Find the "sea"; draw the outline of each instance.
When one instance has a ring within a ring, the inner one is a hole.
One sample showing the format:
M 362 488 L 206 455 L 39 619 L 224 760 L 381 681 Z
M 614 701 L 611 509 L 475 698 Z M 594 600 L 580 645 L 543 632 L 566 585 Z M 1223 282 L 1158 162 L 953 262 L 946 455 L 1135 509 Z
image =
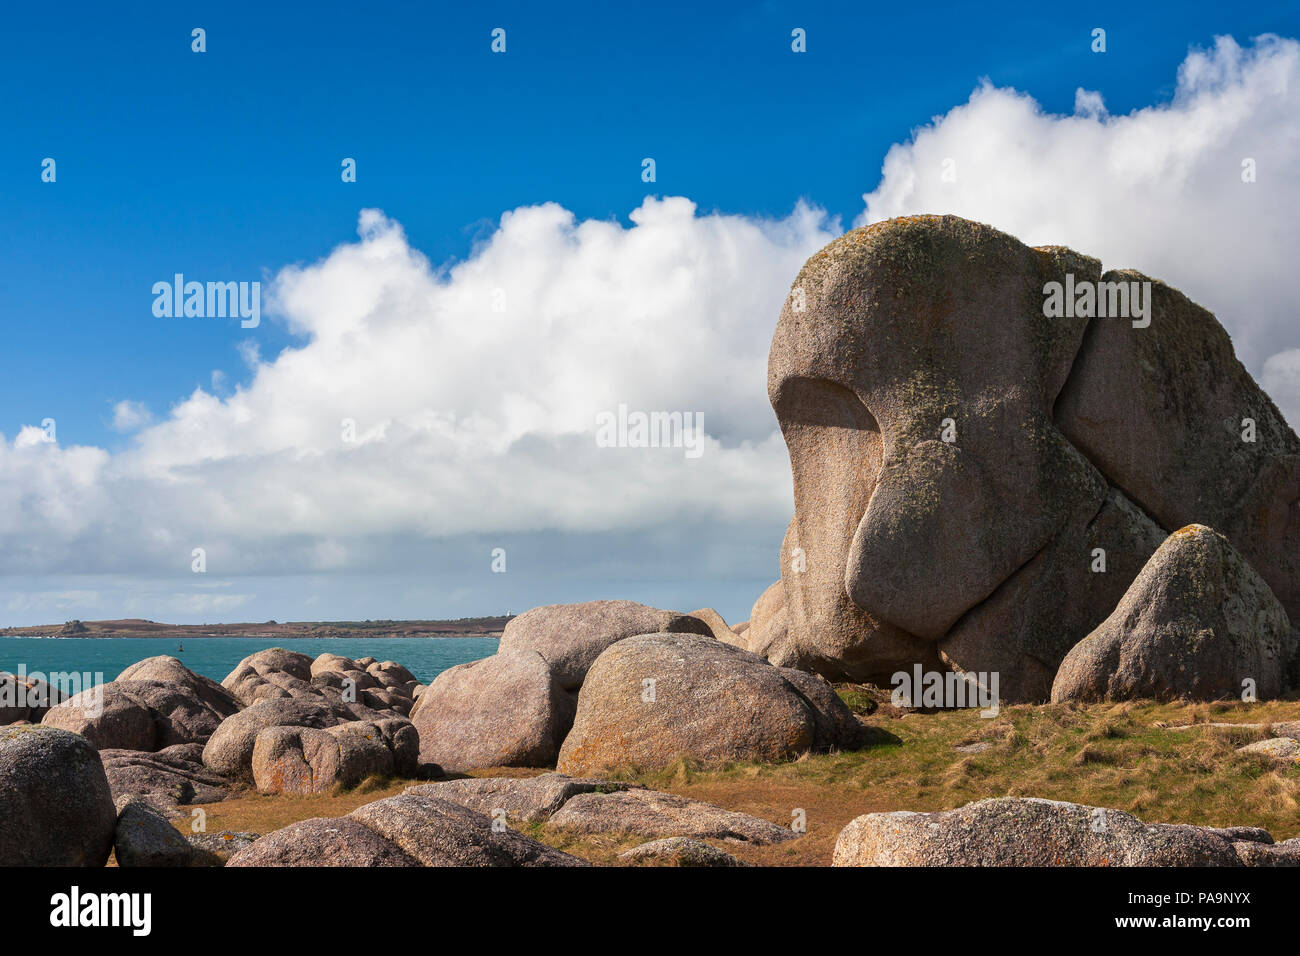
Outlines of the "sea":
M 92 674 L 91 684 L 113 681 L 127 666 L 150 657 L 165 655 L 179 659 L 190 670 L 220 682 L 249 654 L 275 645 L 314 656 L 328 652 L 352 658 L 370 657 L 400 663 L 426 684 L 443 671 L 456 665 L 496 654 L 499 636 L 484 637 L 406 638 L 305 638 L 284 640 L 278 643 L 262 638 L 240 637 L 193 638 L 184 642 L 181 650 L 175 638 L 84 638 L 0 637 L 0 671 L 16 672 L 21 664 L 27 672 Z

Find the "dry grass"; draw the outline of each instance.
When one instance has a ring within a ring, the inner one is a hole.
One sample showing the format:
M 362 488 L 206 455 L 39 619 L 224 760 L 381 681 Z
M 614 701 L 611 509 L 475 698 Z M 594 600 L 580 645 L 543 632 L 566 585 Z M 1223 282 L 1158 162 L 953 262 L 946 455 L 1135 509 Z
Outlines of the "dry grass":
M 706 770 L 684 760 L 663 771 L 643 774 L 630 769 L 613 775 L 789 825 L 797 809 L 806 815 L 807 833 L 802 839 L 771 847 L 721 846 L 750 863 L 769 865 L 820 865 L 828 863 L 839 829 L 861 813 L 891 810 L 938 811 L 993 796 L 1033 796 L 1122 809 L 1150 822 L 1263 826 L 1279 840 L 1300 835 L 1300 763 L 1282 767 L 1261 756 L 1236 753 L 1237 746 L 1270 736 L 1267 727 L 1172 729 L 1191 723 L 1265 724 L 1300 719 L 1300 701 L 1267 703 L 1047 705 L 1004 707 L 996 718 L 981 719 L 975 711 L 898 715 L 881 711 L 863 720 L 888 741 L 861 752 L 809 757 L 781 765 L 734 764 Z M 206 807 L 209 832 L 225 829 L 265 832 L 311 816 L 341 816 L 357 806 L 402 791 L 411 781 L 387 781 L 349 792 L 313 797 L 246 796 Z M 526 833 L 597 862 L 612 862 L 619 852 L 641 841 L 598 837 L 574 838 L 537 825 Z M 953 747 L 979 742 L 992 745 L 981 753 L 959 754 Z M 493 770 L 474 775 L 532 775 L 543 771 Z

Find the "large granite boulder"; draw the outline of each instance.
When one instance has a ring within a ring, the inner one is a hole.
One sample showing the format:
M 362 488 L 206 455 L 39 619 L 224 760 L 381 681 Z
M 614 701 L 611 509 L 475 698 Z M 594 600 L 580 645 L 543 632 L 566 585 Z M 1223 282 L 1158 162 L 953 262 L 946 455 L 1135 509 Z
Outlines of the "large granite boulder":
M 343 818 L 306 820 L 266 835 L 231 857 L 227 866 L 578 866 L 587 863 L 507 828 L 494 827 L 492 819 L 460 805 L 411 792 L 364 805 Z
M 368 657 L 365 663 L 327 652 L 314 658 L 279 648 L 270 648 L 246 657 L 223 681 L 223 686 L 247 705 L 266 699 L 319 700 L 350 713 L 350 719 L 369 721 L 409 715 L 414 702 L 413 689 L 418 684 L 408 670 L 393 662 L 377 662 Z
M 732 855 L 699 840 L 687 837 L 670 837 L 648 842 L 619 854 L 619 860 L 627 865 L 683 867 L 741 867 L 745 864 Z
M 129 666 L 117 676 L 116 681 L 142 680 L 176 684 L 185 688 L 224 717 L 241 710 L 244 704 L 224 687 L 211 679 L 193 672 L 177 659 L 169 656 L 155 656 Z
M 1300 612 L 1300 442 L 1242 367 L 1215 318 L 1160 283 L 1132 273 L 1103 273 L 1099 261 L 1060 247 L 1031 248 L 995 229 L 953 217 L 920 216 L 893 220 L 848 232 L 807 261 L 779 318 L 769 357 L 768 391 L 791 456 L 795 509 L 781 553 L 784 622 L 751 620 L 746 645 L 776 663 L 811 668 L 831 678 L 880 682 L 915 664 L 970 673 L 998 672 L 1003 702 L 1046 700 L 1060 660 L 1107 616 L 1168 531 L 1194 521 L 1210 521 L 1248 556 L 1294 616 Z M 1081 308 L 1047 316 L 1048 284 L 1097 291 L 1102 280 L 1152 282 L 1150 318 L 1090 317 Z M 1242 442 L 1242 418 L 1255 419 L 1255 442 Z
M 85 690 L 46 712 L 42 724 L 81 734 L 98 748 L 155 751 L 175 745 L 207 741 L 225 719 L 238 711 L 233 702 L 213 698 L 211 694 L 195 690 L 184 684 L 157 680 L 129 679 L 115 681 Z
M 531 778 L 505 777 L 474 777 L 417 785 L 405 791 L 456 803 L 491 817 L 503 816 L 512 824 L 541 822 L 548 819 L 573 797 L 587 793 L 610 793 L 630 789 L 642 789 L 639 785 L 609 780 L 573 778 L 555 772 Z
M 402 691 L 409 697 L 411 688 L 420 682 L 406 667 L 392 661 L 375 661 L 366 666 L 366 671 L 383 687 Z
M 595 661 L 579 696 L 576 718 L 560 752 L 558 770 L 571 775 L 587 775 L 620 768 L 660 769 L 683 757 L 714 764 L 730 761 L 780 761 L 834 748 L 855 749 L 865 744 L 865 730 L 824 680 L 802 672 L 775 667 L 758 656 L 708 637 L 681 633 L 639 635 L 615 643 Z
M 839 835 L 832 860 L 836 866 L 1242 866 L 1234 846 L 1239 837 L 1255 843 L 1260 836 L 1186 825 L 1146 824 L 1122 811 L 1033 798 L 998 798 L 978 801 L 953 810 L 928 813 L 898 812 L 872 813 L 854 819 Z
M 26 725 L 0 729 L 0 866 L 104 866 L 112 848 L 117 816 L 110 788 L 96 749 L 83 737 L 58 728 Z
M 304 795 L 329 792 L 336 787 L 351 788 L 372 776 L 387 777 L 399 773 L 406 776 L 414 775 L 418 753 L 418 739 L 415 729 L 408 721 L 391 720 L 378 722 L 352 721 L 320 729 L 297 726 L 274 726 L 259 731 L 255 739 L 251 765 L 254 783 L 260 792 Z
M 1222 534 L 1201 525 L 1190 525 L 1172 534 L 1147 563 L 1112 614 L 1070 651 L 1059 669 L 1052 691 L 1052 701 L 1132 700 L 1137 698 L 1206 700 L 1241 697 L 1247 687 L 1260 699 L 1275 697 L 1283 691 L 1285 670 L 1293 652 L 1291 626 L 1285 611 L 1264 581 Z
M 262 699 L 311 696 L 313 692 L 311 686 L 313 659 L 308 655 L 279 648 L 268 648 L 250 655 L 241 661 L 222 682 L 222 686 L 247 706 Z
M 261 837 L 228 857 L 226 867 L 418 867 L 420 862 L 361 823 L 348 817 L 335 818 L 312 818 L 300 821 Z
M 665 632 L 712 633 L 709 624 L 702 619 L 673 611 L 662 610 L 626 600 L 604 600 L 573 604 L 551 605 L 532 609 L 512 619 L 507 623 L 500 642 L 500 650 L 531 650 L 539 653 L 546 659 L 555 678 L 563 689 L 574 690 L 581 686 L 587 671 L 599 655 L 614 642 L 639 634 Z
M 575 701 L 554 677 L 546 659 L 534 650 L 503 648 L 494 656 L 456 666 L 441 673 L 420 697 L 410 716 L 420 736 L 420 762 L 436 764 L 448 773 L 497 766 L 552 767 L 573 720 Z
M 207 742 L 202 753 L 203 764 L 210 770 L 233 781 L 253 782 L 252 762 L 256 739 L 261 731 L 271 727 L 303 727 L 319 729 L 332 726 L 352 717 L 348 712 L 319 698 L 267 698 L 256 701 L 245 709 L 223 721 Z
M 151 752 L 117 749 L 100 749 L 100 757 L 115 800 L 128 796 L 139 797 L 165 812 L 182 805 L 215 803 L 226 799 L 232 794 L 231 781 L 207 769 L 202 762 L 203 744 L 182 744 Z

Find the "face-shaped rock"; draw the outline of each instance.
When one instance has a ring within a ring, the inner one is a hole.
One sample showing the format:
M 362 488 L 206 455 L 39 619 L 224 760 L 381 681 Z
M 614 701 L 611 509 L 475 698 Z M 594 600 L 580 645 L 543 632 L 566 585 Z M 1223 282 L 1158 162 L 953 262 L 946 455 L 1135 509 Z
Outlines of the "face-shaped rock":
M 1168 529 L 1201 519 L 1230 535 L 1265 525 L 1276 574 L 1261 570 L 1285 604 L 1300 595 L 1294 561 L 1300 540 L 1295 507 L 1299 443 L 1233 356 L 1226 335 L 1211 315 L 1155 282 L 1153 322 L 1143 329 L 1122 318 L 1044 317 L 1045 284 L 1080 286 L 1103 279 L 1098 261 L 1059 247 L 1033 249 L 994 229 L 952 217 L 915 217 L 848 232 L 806 262 L 779 319 L 769 358 L 768 391 L 791 455 L 796 510 L 781 555 L 787 621 L 783 642 L 765 650 L 774 663 L 810 667 L 831 677 L 887 682 L 894 671 L 918 663 L 969 672 L 998 671 L 1003 701 L 1046 699 L 1057 665 L 1072 645 L 1108 615 Z M 1233 416 L 1259 419 L 1258 443 L 1247 451 L 1224 422 Z M 1211 493 L 1192 493 L 1202 468 L 1216 468 Z M 1188 373 L 1207 358 L 1220 367 Z

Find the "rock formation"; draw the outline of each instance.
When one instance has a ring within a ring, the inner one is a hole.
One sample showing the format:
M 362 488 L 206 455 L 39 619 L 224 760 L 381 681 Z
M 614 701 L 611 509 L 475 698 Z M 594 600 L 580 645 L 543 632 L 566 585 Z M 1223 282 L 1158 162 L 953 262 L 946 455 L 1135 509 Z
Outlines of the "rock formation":
M 1123 811 L 1034 798 L 998 798 L 978 801 L 953 810 L 930 813 L 897 812 L 875 813 L 860 816 L 843 829 L 835 845 L 834 866 L 1223 866 L 1258 865 L 1250 856 L 1271 860 L 1264 865 L 1281 865 L 1282 858 L 1293 854 L 1288 846 L 1273 854 L 1271 836 L 1255 828 L 1219 829 L 1187 825 L 1145 824 Z
M 1241 699 L 1246 692 L 1257 698 L 1274 698 L 1283 691 L 1286 666 L 1294 652 L 1288 616 L 1268 586 L 1225 537 L 1204 526 L 1192 525 L 1175 532 L 1154 554 L 1111 615 L 1068 653 L 1058 672 L 1052 691 L 1052 701 L 1081 701 L 1153 699 Z
M 1158 281 L 1131 272 L 1103 272 L 1097 260 L 1061 247 L 1031 248 L 994 229 L 951 216 L 895 219 L 846 233 L 807 261 L 779 318 L 769 357 L 768 391 L 791 456 L 795 510 L 781 553 L 782 600 L 784 621 L 751 619 L 746 645 L 778 664 L 811 668 L 831 678 L 888 683 L 893 672 L 918 664 L 967 672 L 999 671 L 1004 702 L 1045 700 L 1065 653 L 1108 616 L 1168 532 L 1198 520 L 1217 528 L 1258 569 L 1294 620 L 1300 610 L 1300 441 L 1235 357 L 1228 336 L 1211 314 Z M 1134 283 L 1151 283 L 1149 323 L 1129 317 L 1044 314 L 1048 284 L 1091 289 L 1110 305 Z
M 708 764 L 736 760 L 780 761 L 835 748 L 854 749 L 865 743 L 865 730 L 825 681 L 808 673 L 775 667 L 758 656 L 708 637 L 682 633 L 639 635 L 611 645 L 594 663 L 579 695 L 576 718 L 560 752 L 558 768 L 563 773 L 588 774 L 620 768 L 660 769 L 685 756 Z

